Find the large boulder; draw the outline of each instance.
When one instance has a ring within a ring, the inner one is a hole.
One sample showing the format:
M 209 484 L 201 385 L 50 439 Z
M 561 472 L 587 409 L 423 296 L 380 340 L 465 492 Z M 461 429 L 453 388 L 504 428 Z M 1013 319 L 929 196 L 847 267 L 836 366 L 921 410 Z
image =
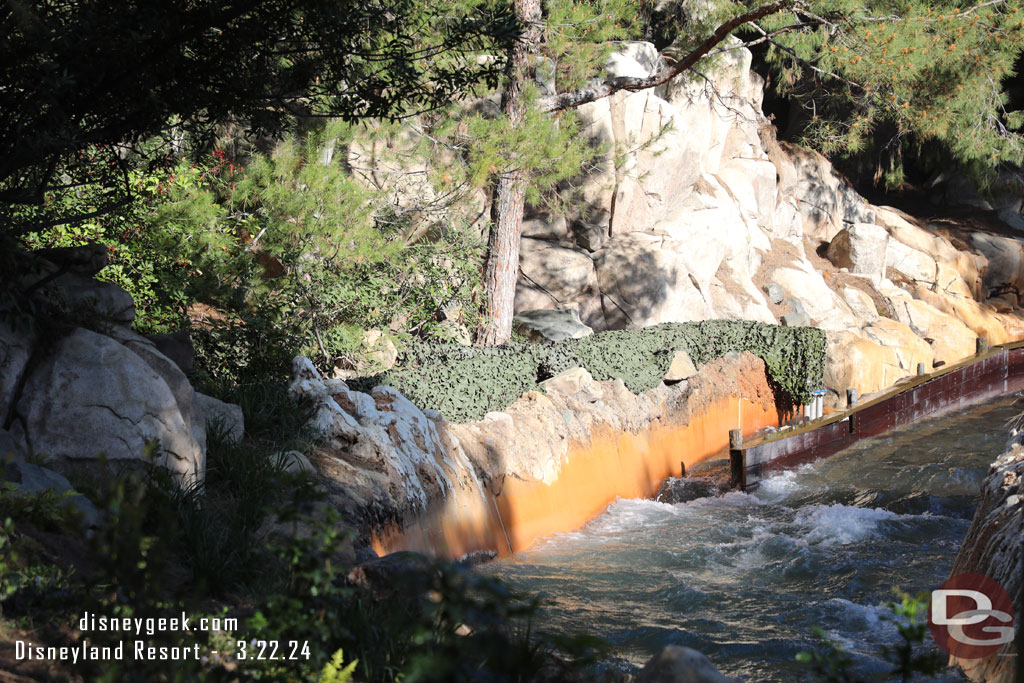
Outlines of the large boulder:
M 872 323 L 880 317 L 875 303 L 871 296 L 863 290 L 856 287 L 846 286 L 840 291 L 844 300 L 858 318 L 868 323 Z
M 971 235 L 971 245 L 986 258 L 987 264 L 983 277 L 983 284 L 990 294 L 1007 289 L 1013 291 L 1020 297 L 1024 292 L 1024 244 L 1019 239 L 993 234 L 976 232 Z
M 926 286 L 918 285 L 912 289 L 913 295 L 918 299 L 947 314 L 952 316 L 964 324 L 978 336 L 987 338 L 991 344 L 1000 344 L 1024 338 L 1024 322 L 1016 315 L 1003 315 L 995 313 L 987 304 L 980 304 L 973 298 L 949 295 L 934 291 Z
M 42 287 L 44 293 L 52 303 L 73 313 L 115 323 L 131 323 L 135 317 L 134 301 L 129 293 L 120 287 L 112 283 L 93 279 L 75 272 L 65 272 Z
M 889 237 L 885 229 L 877 225 L 862 223 L 855 223 L 839 232 L 831 241 L 826 253 L 827 258 L 837 267 L 849 269 L 851 273 L 867 275 L 878 281 L 885 276 L 886 254 Z
M 766 149 L 779 174 L 779 190 L 783 199 L 793 198 L 803 220 L 804 233 L 817 240 L 829 241 L 844 228 L 855 223 L 873 223 L 875 215 L 870 206 L 832 166 L 822 154 L 786 143 L 772 143 Z
M 184 372 L 191 372 L 194 366 L 195 352 L 189 330 L 180 330 L 170 333 L 166 333 L 145 335 L 145 337 L 153 343 L 158 351 L 170 359 Z
M 541 342 L 557 342 L 569 339 L 579 339 L 593 334 L 594 330 L 588 326 L 582 323 L 578 312 L 574 310 L 560 310 L 541 309 L 521 312 L 513 318 L 513 324 L 515 329 L 532 341 Z
M 526 290 L 536 290 L 548 298 L 549 302 L 557 304 L 569 302 L 583 295 L 594 295 L 597 289 L 597 279 L 592 259 L 586 252 L 562 246 L 550 241 L 522 238 L 520 249 L 520 278 L 517 299 L 524 299 Z
M 27 369 L 33 346 L 36 340 L 36 334 L 26 326 L 15 328 L 0 318 L 0 423 L 5 421 L 19 385 Z
M 955 263 L 960 252 L 951 244 L 949 240 L 932 229 L 927 229 L 913 223 L 910 216 L 890 207 L 875 207 L 875 223 L 886 230 L 893 240 L 897 241 L 907 246 L 931 255 L 937 261 L 948 263 Z
M 446 422 L 437 411 L 420 409 L 390 386 L 376 386 L 369 394 L 351 390 L 343 381 L 323 378 L 307 358 L 298 357 L 293 360 L 293 377 L 289 390 L 293 397 L 311 409 L 312 415 L 309 426 L 325 438 L 320 449 L 326 460 L 325 475 L 334 476 L 345 491 L 348 502 L 380 509 L 387 508 L 391 515 L 425 511 L 429 502 L 441 499 L 456 489 L 470 488 L 478 491 L 479 483 L 457 440 L 449 436 Z
M 85 245 L 69 247 L 60 247 L 41 249 L 34 252 L 35 256 L 42 258 L 63 270 L 85 276 L 90 277 L 100 272 L 108 264 L 109 252 L 108 247 L 99 243 L 91 242 Z
M 192 435 L 191 386 L 186 390 L 179 384 L 173 388 L 137 351 L 149 355 L 151 361 L 159 360 L 156 349 L 146 350 L 141 346 L 131 349 L 109 337 L 84 329 L 78 329 L 57 342 L 52 354 L 37 367 L 26 382 L 24 392 L 17 404 L 13 429 L 16 437 L 22 437 L 33 452 L 45 454 L 57 462 L 76 464 L 95 462 L 102 453 L 113 463 L 135 463 L 144 458 L 149 443 L 154 442 L 160 447 L 156 463 L 168 467 L 184 485 L 201 481 L 204 475 L 205 451 Z M 164 356 L 161 369 L 172 378 L 181 370 Z
M 832 331 L 845 330 L 857 327 L 857 320 L 849 306 L 836 295 L 825 281 L 821 273 L 815 270 L 806 260 L 797 264 L 776 269 L 771 276 L 773 281 L 781 287 L 788 297 L 800 302 L 813 324 L 822 329 Z
M 198 423 L 204 429 L 211 429 L 218 430 L 231 442 L 240 442 L 244 436 L 244 416 L 240 406 L 222 401 L 195 391 L 194 398 L 194 423 Z
M 937 265 L 934 259 L 926 253 L 895 240 L 891 240 L 886 253 L 886 266 L 896 271 L 906 279 L 912 282 L 924 284 L 928 286 L 934 286 L 937 280 Z
M 610 327 L 635 329 L 663 322 L 682 322 L 713 318 L 714 314 L 704 294 L 698 287 L 697 280 L 689 273 L 684 265 L 685 246 L 678 241 L 661 236 L 641 233 L 630 233 L 614 237 L 606 248 L 594 255 L 606 321 Z
M 126 326 L 117 326 L 109 330 L 109 335 L 130 349 L 153 369 L 164 381 L 173 394 L 180 413 L 186 424 L 190 426 L 193 436 L 202 451 L 206 450 L 206 435 L 205 424 L 195 411 L 195 391 L 187 377 L 177 363 L 159 351 L 153 341 L 136 333 Z
M 522 225 L 522 237 L 527 238 L 559 242 L 560 241 L 568 241 L 570 234 L 566 218 L 559 214 L 544 214 L 523 219 Z
M 59 506 L 71 506 L 81 521 L 84 528 L 88 530 L 100 526 L 102 519 L 102 515 L 89 499 L 75 491 L 69 481 L 62 475 L 50 469 L 27 462 L 23 459 L 15 459 L 5 465 L 0 456 L 0 473 L 5 481 L 11 483 L 21 493 L 32 496 L 37 496 L 47 491 L 52 491 L 59 499 Z
M 924 363 L 929 370 L 935 353 L 933 349 L 904 324 L 884 318 L 880 318 L 860 331 L 845 330 L 826 332 L 827 342 L 824 378 L 826 388 L 833 392 L 837 400 L 843 400 L 847 388 L 855 388 L 861 396 L 886 389 L 902 378 L 916 374 L 917 363 Z
M 961 321 L 936 309 L 923 301 L 906 296 L 889 298 L 898 321 L 904 323 L 916 334 L 923 339 L 931 341 L 935 362 L 952 363 L 975 354 L 977 335 L 973 332 Z

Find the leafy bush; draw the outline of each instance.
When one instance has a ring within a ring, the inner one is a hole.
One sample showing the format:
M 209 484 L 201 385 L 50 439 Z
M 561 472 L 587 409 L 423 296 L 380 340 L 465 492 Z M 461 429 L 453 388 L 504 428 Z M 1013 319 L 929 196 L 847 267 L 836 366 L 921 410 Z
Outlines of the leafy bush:
M 502 410 L 539 382 L 572 367 L 585 367 L 597 381 L 621 378 L 629 389 L 637 394 L 660 384 L 671 362 L 674 350 L 685 350 L 697 366 L 733 351 L 748 351 L 764 359 L 771 378 L 798 404 L 806 401 L 811 390 L 822 386 L 825 354 L 825 334 L 813 328 L 790 328 L 745 321 L 708 321 L 694 323 L 667 323 L 639 330 L 602 332 L 582 339 L 549 344 L 513 343 L 493 348 L 472 348 L 449 344 L 419 344 L 411 346 L 399 360 L 399 366 L 390 371 L 350 383 L 363 392 L 380 383 L 392 386 L 420 407 L 437 409 L 451 421 L 476 421 L 489 411 Z
M 71 246 L 93 241 L 109 244 L 109 265 L 97 276 L 119 285 L 134 297 L 137 313 L 135 327 L 142 332 L 164 332 L 191 326 L 199 303 L 210 316 L 195 329 L 198 373 L 203 380 L 227 383 L 285 376 L 292 356 L 301 353 L 330 368 L 339 357 L 359 355 L 364 331 L 373 328 L 427 337 L 440 334 L 441 309 L 461 311 L 465 324 L 475 326 L 483 245 L 478 236 L 454 224 L 415 237 L 410 216 L 324 151 L 355 143 L 358 131 L 351 125 L 331 121 L 320 128 L 286 138 L 269 155 L 253 152 L 246 162 L 219 148 L 203 160 L 183 160 L 168 168 L 130 174 L 129 181 L 139 200 L 120 212 L 24 236 L 23 245 L 32 248 Z M 84 204 L 62 208 L 63 213 L 83 213 L 96 199 L 84 191 L 78 195 L 67 192 L 61 201 Z

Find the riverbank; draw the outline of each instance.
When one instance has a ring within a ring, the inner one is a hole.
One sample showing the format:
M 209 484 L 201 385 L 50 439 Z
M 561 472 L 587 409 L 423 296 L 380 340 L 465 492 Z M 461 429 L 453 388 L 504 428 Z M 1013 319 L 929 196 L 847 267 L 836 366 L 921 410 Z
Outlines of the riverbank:
M 413 549 L 452 559 L 474 552 L 503 554 L 523 549 L 539 536 L 578 528 L 617 497 L 652 495 L 663 480 L 725 449 L 731 428 L 749 433 L 790 419 L 796 406 L 820 380 L 825 337 L 815 330 L 720 321 L 687 325 L 664 325 L 642 331 L 598 334 L 585 340 L 485 351 L 439 349 L 391 372 L 401 390 L 388 385 L 389 374 L 363 392 L 352 388 L 360 384 L 323 378 L 306 359 L 297 359 L 291 393 L 313 416 L 309 425 L 323 437 L 311 459 L 324 476 L 333 503 L 361 524 L 377 552 Z M 470 398 L 481 391 L 492 398 L 494 409 L 474 421 L 451 423 L 428 402 L 435 400 L 451 406 L 474 403 Z M 511 386 L 534 387 L 503 406 L 493 398 Z M 414 405 L 402 392 L 420 396 Z

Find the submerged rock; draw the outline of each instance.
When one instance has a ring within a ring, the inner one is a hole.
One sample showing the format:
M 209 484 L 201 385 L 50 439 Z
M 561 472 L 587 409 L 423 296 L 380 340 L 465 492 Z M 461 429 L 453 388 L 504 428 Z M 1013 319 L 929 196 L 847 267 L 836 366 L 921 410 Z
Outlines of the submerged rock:
M 637 683 L 730 683 L 737 680 L 720 673 L 706 656 L 695 650 L 683 646 L 669 645 L 645 664 L 637 678 Z
M 689 502 L 701 498 L 721 496 L 721 489 L 715 479 L 705 476 L 699 477 L 671 477 L 662 484 L 655 496 L 656 501 L 669 504 L 676 504 Z

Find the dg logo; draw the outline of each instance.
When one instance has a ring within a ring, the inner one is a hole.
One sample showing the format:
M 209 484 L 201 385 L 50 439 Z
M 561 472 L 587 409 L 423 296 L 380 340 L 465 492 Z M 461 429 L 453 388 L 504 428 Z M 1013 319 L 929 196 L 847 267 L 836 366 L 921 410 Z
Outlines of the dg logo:
M 995 653 L 1005 644 L 1013 641 L 1015 636 L 1013 603 L 1010 597 L 1000 584 L 987 576 L 971 573 L 966 573 L 952 577 L 931 593 L 929 613 L 929 628 L 939 647 L 953 656 L 963 659 L 979 659 Z

